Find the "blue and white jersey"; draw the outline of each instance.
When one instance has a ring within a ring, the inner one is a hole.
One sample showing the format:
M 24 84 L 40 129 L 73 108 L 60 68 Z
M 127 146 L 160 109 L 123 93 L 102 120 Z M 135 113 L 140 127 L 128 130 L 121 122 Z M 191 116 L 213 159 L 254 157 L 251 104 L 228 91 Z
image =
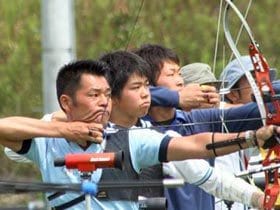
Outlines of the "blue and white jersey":
M 106 139 L 101 145 L 97 144 L 92 144 L 85 150 L 75 143 L 61 138 L 33 138 L 29 150 L 25 155 L 28 159 L 32 160 L 39 168 L 41 172 L 43 181 L 45 182 L 62 183 L 80 183 L 81 181 L 79 170 L 69 169 L 65 167 L 54 167 L 54 159 L 63 157 L 67 154 L 80 153 L 98 153 L 103 152 L 104 144 L 106 144 Z M 146 131 L 134 129 L 129 130 L 129 144 L 132 162 L 135 171 L 139 172 L 142 168 L 154 165 L 160 163 L 160 161 L 166 161 L 167 146 L 170 139 L 168 135 L 157 132 L 148 128 L 144 130 Z M 136 202 L 124 201 L 100 201 L 94 197 L 91 198 L 91 205 L 94 210 L 105 209 L 117 209 L 121 210 L 134 209 L 138 209 L 138 206 Z M 76 193 L 67 193 L 50 201 L 50 206 L 55 206 L 63 204 L 80 196 L 82 194 Z M 102 169 L 98 169 L 92 173 L 91 181 L 98 183 L 102 174 Z M 84 201 L 70 208 L 71 209 L 76 210 L 85 209 L 85 203 Z
M 139 173 L 142 168 L 144 168 L 158 164 L 167 160 L 167 147 L 170 139 L 171 139 L 169 135 L 165 134 L 162 134 L 157 131 L 149 129 L 150 128 L 140 129 L 133 129 L 133 126 L 132 128 L 129 132 L 129 143 L 131 154 L 132 163 L 134 167 L 135 170 Z

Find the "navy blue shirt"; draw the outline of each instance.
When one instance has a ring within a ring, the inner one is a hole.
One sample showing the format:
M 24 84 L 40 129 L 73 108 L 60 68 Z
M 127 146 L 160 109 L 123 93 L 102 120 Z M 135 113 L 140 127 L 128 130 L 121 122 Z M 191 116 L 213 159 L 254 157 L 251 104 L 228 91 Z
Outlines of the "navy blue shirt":
M 169 127 L 162 127 L 159 129 L 163 132 L 166 130 L 174 130 L 184 136 L 205 132 L 221 132 L 222 130 L 221 116 L 223 115 L 224 121 L 229 132 L 237 132 L 256 129 L 262 126 L 262 123 L 260 119 L 256 120 L 255 118 L 259 118 L 260 116 L 256 103 L 251 103 L 235 108 L 223 110 L 215 109 L 195 109 L 189 112 L 185 112 L 177 109 L 173 120 L 168 122 Z M 184 187 L 173 189 L 166 189 L 165 194 L 168 200 L 168 209 L 171 210 L 209 210 L 214 209 L 215 202 L 214 197 L 204 191 L 197 186 L 186 183 Z M 147 115 L 144 120 L 149 120 L 155 126 L 162 124 L 154 121 Z M 214 165 L 214 159 L 209 159 L 210 165 Z M 192 124 L 190 125 L 180 125 L 181 124 Z M 247 120 L 251 118 L 253 120 Z
M 170 107 L 174 107 L 179 108 L 179 96 L 178 91 L 174 91 L 164 87 L 158 87 L 150 86 L 151 100 L 151 106 L 159 106 Z M 168 95 L 168 100 L 167 98 Z
M 176 131 L 182 135 L 189 135 L 204 132 L 222 132 L 222 126 L 221 119 L 222 117 L 229 132 L 237 132 L 256 129 L 262 126 L 261 120 L 253 119 L 261 117 L 256 103 L 250 103 L 239 107 L 230 109 L 227 109 L 223 111 L 218 109 L 195 109 L 189 112 L 185 112 L 177 109 L 173 120 L 168 122 L 168 128 L 161 128 L 162 133 L 167 129 Z M 187 183 L 183 188 L 171 189 L 166 190 L 165 194 L 168 200 L 168 210 L 214 210 L 214 197 L 202 190 L 198 187 Z M 170 107 L 178 107 L 179 101 L 179 97 L 178 92 L 170 90 L 166 88 L 159 87 L 151 89 L 152 101 L 152 105 Z M 280 87 L 280 82 L 278 81 L 273 83 L 273 86 L 276 92 L 279 93 Z M 144 120 L 149 120 L 154 125 L 159 125 L 159 123 L 155 122 L 147 115 Z M 177 126 L 181 124 L 189 124 L 192 123 L 194 124 L 187 126 Z M 210 164 L 213 165 L 213 160 L 209 160 Z
M 179 105 L 179 96 L 178 91 L 174 91 L 164 87 L 158 87 L 150 86 L 150 90 L 152 98 L 150 99 L 152 100 L 151 103 L 152 106 L 156 106 L 171 107 L 180 108 Z M 280 80 L 275 80 L 277 81 L 273 81 L 272 85 L 276 93 L 280 93 Z

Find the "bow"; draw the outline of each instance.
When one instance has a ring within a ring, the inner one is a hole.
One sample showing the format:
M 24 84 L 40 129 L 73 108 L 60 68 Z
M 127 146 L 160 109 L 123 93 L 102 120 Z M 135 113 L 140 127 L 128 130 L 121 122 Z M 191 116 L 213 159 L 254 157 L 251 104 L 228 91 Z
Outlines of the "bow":
M 251 87 L 255 97 L 260 113 L 264 125 L 275 124 L 280 124 L 280 103 L 276 100 L 277 98 L 271 83 L 269 73 L 270 69 L 268 64 L 266 60 L 263 55 L 259 51 L 257 43 L 253 36 L 250 28 L 246 21 L 240 12 L 234 4 L 229 0 L 225 0 L 227 4 L 225 8 L 223 21 L 224 31 L 228 43 L 240 66 L 243 70 Z M 251 42 L 249 46 L 249 54 L 251 58 L 254 68 L 254 72 L 256 76 L 256 82 L 249 71 L 245 69 L 241 61 L 241 56 L 234 43 L 228 27 L 228 18 L 227 13 L 230 6 L 241 21 L 248 35 Z M 265 190 L 264 209 L 272 209 L 277 199 L 279 192 L 280 187 L 278 181 L 278 167 L 271 170 L 265 170 Z M 263 168 L 276 163 L 279 163 L 280 159 L 280 145 L 277 144 L 269 150 L 266 156 L 262 162 Z M 273 109 L 269 109 L 267 103 L 272 102 Z

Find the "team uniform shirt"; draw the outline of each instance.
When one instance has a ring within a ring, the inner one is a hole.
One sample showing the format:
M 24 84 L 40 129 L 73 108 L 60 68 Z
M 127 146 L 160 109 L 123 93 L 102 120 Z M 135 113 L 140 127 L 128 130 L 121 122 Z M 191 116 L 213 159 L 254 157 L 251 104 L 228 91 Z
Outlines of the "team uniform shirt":
M 179 178 L 183 178 L 186 182 L 198 185 L 206 191 L 215 195 L 216 196 L 231 199 L 245 203 L 250 204 L 252 193 L 257 190 L 253 188 L 241 188 L 244 183 L 237 180 L 232 176 L 221 171 L 213 170 L 206 161 L 202 160 L 187 160 L 185 161 L 179 161 L 167 163 L 164 163 L 164 172 L 175 177 Z M 133 209 L 138 207 L 130 202 L 119 202 L 114 202 L 114 208 L 118 209 L 122 209 L 125 204 L 127 203 L 127 207 L 124 208 Z M 168 135 L 173 136 L 179 136 L 179 134 L 172 131 L 167 131 Z M 150 124 L 141 120 L 141 125 L 146 127 Z M 79 178 L 70 176 L 79 182 Z M 140 133 L 141 137 L 142 135 L 141 131 Z M 108 208 L 106 206 L 102 208 Z M 76 206 L 74 209 L 79 207 Z M 164 157 L 161 159 L 164 160 Z M 102 202 L 99 204 L 102 205 Z M 235 187 L 238 186 L 238 188 Z M 71 199 L 71 197 L 68 198 Z
M 73 184 L 74 183 L 80 182 L 80 175 L 71 170 L 62 171 L 61 168 L 58 174 L 53 174 L 50 169 L 53 164 L 53 161 L 56 157 L 51 156 L 52 159 L 49 159 L 48 152 L 51 151 L 51 154 L 61 157 L 65 154 L 72 152 L 90 152 L 103 151 L 97 146 L 90 147 L 86 150 L 81 150 L 79 146 L 71 148 L 72 149 L 67 148 L 67 144 L 74 144 L 63 139 L 48 139 L 51 141 L 46 141 L 47 139 L 43 138 L 37 138 L 32 141 L 31 147 L 28 150 L 26 157 L 33 160 L 40 167 L 41 171 L 46 173 L 43 177 L 45 182 L 57 181 L 62 174 L 62 178 L 59 182 L 65 182 L 70 180 Z M 244 109 L 245 113 L 241 109 L 239 113 L 236 117 L 240 116 L 247 117 L 257 117 L 260 115 L 256 111 L 257 107 L 253 105 Z M 121 201 L 123 202 L 112 202 L 115 204 L 113 206 L 119 209 L 133 209 L 138 208 L 135 203 L 127 202 Z M 107 208 L 107 207 L 112 205 L 105 202 L 98 202 L 94 197 L 92 202 L 97 209 Z M 137 164 L 136 158 L 132 158 L 134 159 L 133 163 L 135 166 L 135 170 L 139 170 L 147 165 L 149 161 L 143 162 L 143 167 L 141 164 Z M 102 170 L 96 170 L 92 176 L 92 180 L 98 181 L 100 178 Z M 249 129 L 254 129 L 260 126 L 254 120 L 255 125 L 252 125 L 252 122 L 245 125 L 244 130 Z M 197 113 L 193 119 L 196 121 L 205 120 L 204 115 Z M 55 149 L 56 141 L 65 142 L 57 145 L 66 146 L 65 148 L 61 148 L 62 151 Z M 209 113 L 209 117 L 212 119 L 217 119 L 217 114 L 213 114 L 214 113 Z M 231 115 L 229 111 L 226 115 L 229 119 L 237 113 L 233 111 Z M 190 134 L 197 130 L 198 132 L 197 125 L 196 128 L 192 127 L 189 128 Z M 202 126 L 207 131 L 209 131 L 209 127 L 213 128 L 213 125 L 209 126 L 211 124 Z M 137 138 L 143 139 L 145 132 L 140 132 Z M 234 123 L 229 123 L 229 128 L 234 132 Z M 76 194 L 72 194 L 69 199 L 73 199 L 78 195 Z M 64 201 L 54 201 L 53 204 L 55 205 L 63 202 Z M 157 137 L 161 141 L 164 136 Z M 67 197 L 63 197 L 63 200 L 67 201 L 68 199 Z M 144 140 L 151 139 L 151 135 L 148 135 L 148 138 Z M 142 146 L 147 147 L 146 141 Z M 145 154 L 144 158 L 142 159 L 147 160 L 147 156 Z M 166 93 L 164 98 L 170 99 L 172 97 L 166 97 Z M 139 147 L 135 145 L 131 148 L 136 148 Z M 59 168 L 51 168 L 56 171 Z M 236 130 L 241 129 L 238 125 Z M 160 135 L 157 132 L 155 135 L 156 136 Z M 165 149 L 166 150 L 167 143 L 165 143 Z M 161 151 L 164 151 L 164 149 L 158 149 Z M 157 160 L 154 164 L 160 162 Z M 178 97 L 177 93 L 174 98 Z M 162 99 L 160 103 L 164 103 Z M 250 113 L 246 113 L 246 109 Z M 140 148 L 142 144 L 138 144 Z M 134 154 L 142 154 L 142 152 Z M 209 209 L 209 206 L 206 208 Z M 160 148 L 160 146 L 156 147 Z
M 170 125 L 169 129 L 174 129 L 183 135 L 188 135 L 207 131 L 222 132 L 222 127 L 221 123 L 217 123 L 213 124 L 212 121 L 221 121 L 222 119 L 225 121 L 234 120 L 238 120 L 238 122 L 225 122 L 227 128 L 229 132 L 237 132 L 256 129 L 262 125 L 260 120 L 256 121 L 257 120 L 242 122 L 242 119 L 259 118 L 260 116 L 257 105 L 252 103 L 241 107 L 241 108 L 230 109 L 224 112 L 220 111 L 211 111 L 207 113 L 208 111 L 199 110 L 195 110 L 184 116 L 176 120 L 177 112 L 174 120 L 170 123 L 177 126 L 179 122 L 180 123 L 194 123 L 198 122 L 203 124 L 200 125 L 183 127 L 179 127 L 173 128 Z M 214 209 L 214 200 L 204 193 L 200 194 L 197 194 L 196 198 L 184 191 L 184 188 L 173 190 L 176 191 L 168 200 L 169 204 L 169 209 L 210 209 Z M 152 105 L 158 106 L 175 107 L 179 107 L 179 97 L 178 92 L 169 90 L 161 87 L 156 87 L 158 88 L 150 89 L 152 97 Z M 280 93 L 280 81 L 273 81 L 273 87 L 276 93 Z M 236 162 L 233 166 L 237 170 L 240 168 L 239 161 L 236 165 Z M 234 156 L 235 159 L 239 158 L 239 154 L 235 153 L 228 156 Z M 191 204 L 189 208 L 189 200 L 193 200 L 193 204 Z M 203 195 L 207 197 L 207 199 L 202 199 Z M 213 204 L 208 205 L 209 201 Z M 147 119 L 152 121 L 152 119 L 146 118 Z M 207 122 L 204 125 L 203 122 Z M 175 206 L 173 208 L 173 202 Z
M 223 117 L 224 123 L 230 132 L 238 132 L 248 130 L 253 130 L 258 128 L 262 126 L 261 120 L 243 121 L 239 119 L 259 118 L 259 112 L 256 103 L 250 103 L 243 106 L 235 108 L 225 110 L 211 109 L 196 109 L 189 112 L 185 112 L 180 110 L 176 110 L 174 118 L 168 122 L 167 127 L 162 127 L 161 129 L 164 133 L 164 131 L 170 129 L 176 131 L 183 136 L 201 133 L 202 132 L 221 132 L 223 126 L 221 122 L 221 118 Z M 166 190 L 166 196 L 168 199 L 168 209 L 172 210 L 172 209 L 176 210 L 185 209 L 195 210 L 214 209 L 215 204 L 213 196 L 210 195 L 197 187 L 196 185 L 186 184 L 184 187 L 176 189 L 170 189 Z M 145 119 L 150 121 L 154 125 L 159 125 L 158 123 L 153 121 L 153 119 L 146 115 Z M 209 163 L 213 165 L 214 160 L 210 160 Z M 185 125 L 179 125 L 182 124 L 192 124 L 187 126 Z
M 25 153 L 24 156 L 33 161 L 39 168 L 42 175 L 42 179 L 44 182 L 63 183 L 81 183 L 81 179 L 78 170 L 68 169 L 65 167 L 54 167 L 54 159 L 63 157 L 67 154 L 80 153 L 96 153 L 103 152 L 104 145 L 92 144 L 84 151 L 80 146 L 73 142 L 68 141 L 62 138 L 35 138 L 31 140 L 30 148 L 23 148 L 20 153 Z M 154 165 L 166 160 L 167 145 L 170 139 L 169 135 L 162 134 L 150 129 L 141 130 L 133 129 L 129 131 L 129 145 L 132 164 L 135 170 L 139 173 L 142 168 Z M 101 201 L 91 196 L 91 205 L 94 210 L 105 209 L 117 209 L 121 210 L 138 209 L 138 206 L 136 202 L 126 201 Z M 79 197 L 82 194 L 76 193 L 67 193 L 59 197 L 50 201 L 50 206 L 57 206 Z M 98 183 L 102 174 L 102 169 L 98 169 L 91 174 L 91 181 Z M 69 209 L 77 210 L 85 209 L 85 202 L 82 202 Z M 102 144 L 106 144 L 106 140 L 104 140 Z
M 190 159 L 192 160 L 178 161 L 174 161 L 167 163 L 163 163 L 163 173 L 170 176 L 177 178 L 184 179 L 185 182 L 197 186 L 206 192 L 218 197 L 221 198 L 232 200 L 246 204 L 251 206 L 251 199 L 254 192 L 258 191 L 257 187 L 248 185 L 244 180 L 235 178 L 233 175 L 223 171 L 215 169 L 209 165 L 209 164 L 206 160 L 198 159 Z M 168 136 L 177 137 L 182 136 L 176 132 L 171 130 L 167 130 L 166 133 Z M 150 126 L 147 121 L 140 120 L 139 126 L 145 127 Z M 185 208 L 186 206 L 189 204 L 185 204 Z
M 132 160 L 134 168 L 138 173 L 143 168 L 154 164 L 159 163 L 158 158 L 161 162 L 166 160 L 166 151 L 169 137 L 165 135 L 160 135 L 156 132 L 148 129 L 145 131 L 138 129 L 131 129 L 129 132 L 130 145 L 130 150 L 135 152 L 131 152 Z M 40 139 L 45 143 L 35 140 L 37 146 L 34 146 L 34 141 L 32 142 L 32 146 L 27 155 L 30 159 L 35 159 L 38 165 L 42 167 L 41 171 L 45 174 L 43 178 L 45 182 L 56 181 L 59 175 L 54 175 L 57 173 L 44 173 L 44 171 L 50 171 L 47 167 L 53 165 L 51 158 L 54 159 L 52 154 L 49 158 L 44 158 L 44 155 L 41 151 L 48 151 L 48 149 L 52 148 L 52 144 L 61 141 L 62 146 L 56 146 L 52 149 L 56 150 L 58 148 L 63 150 L 57 152 L 57 157 L 61 157 L 65 154 L 72 152 L 91 152 L 102 151 L 102 145 L 99 149 L 97 145 L 93 145 L 84 151 L 79 146 L 74 143 L 66 141 L 63 139 L 56 139 L 56 141 L 50 139 L 50 144 L 45 141 L 46 140 Z M 199 162 L 192 161 L 188 164 L 183 164 L 188 166 L 179 168 L 184 168 L 184 171 L 190 171 L 185 179 L 188 182 L 205 188 L 208 192 L 225 196 L 225 190 L 223 190 L 223 185 L 219 176 L 214 175 L 213 170 L 205 160 L 198 160 Z M 100 202 L 94 198 L 96 208 L 99 209 L 110 207 L 120 209 L 136 209 L 139 207 L 135 203 L 127 201 L 120 201 Z M 64 177 L 66 172 L 67 176 L 65 182 L 79 183 L 80 179 L 79 174 L 73 174 L 76 170 L 70 170 L 64 169 L 64 172 L 59 173 Z M 56 201 L 51 202 L 55 205 L 74 198 L 79 195 L 74 194 L 64 198 L 61 202 Z M 98 181 L 101 175 L 100 169 L 94 172 L 92 179 Z M 193 116 L 190 119 L 196 116 L 201 116 L 205 114 L 199 113 L 198 114 L 192 113 Z M 169 174 L 173 176 L 179 172 L 169 172 Z M 156 139 L 157 145 L 161 146 L 154 147 L 148 145 L 154 145 Z M 67 148 L 68 144 L 74 144 L 73 147 Z M 148 158 L 147 154 L 153 154 L 152 158 Z M 241 196 L 245 198 L 250 197 L 248 192 L 246 196 Z M 180 121 L 186 117 L 185 112 Z M 166 139 L 165 143 L 161 143 L 162 139 Z M 44 148 L 40 150 L 40 154 L 36 148 Z M 143 153 L 142 149 L 148 151 L 148 153 Z M 209 112 L 210 116 L 215 115 L 211 112 Z M 185 203 L 184 208 L 188 206 L 188 203 Z M 192 132 L 197 129 L 191 128 Z M 162 151 L 157 153 L 158 148 L 162 148 L 158 151 Z M 44 152 L 46 157 L 48 152 Z M 53 168 L 53 170 L 57 170 L 59 168 Z M 185 128 L 182 125 L 180 129 Z M 143 148 L 138 151 L 137 148 Z M 167 171 L 166 167 L 164 166 L 165 171 Z M 136 140 L 140 138 L 140 142 Z M 157 148 L 155 152 L 153 148 Z M 254 116 L 254 113 L 249 116 Z M 251 106 L 247 111 L 252 108 Z M 45 162 L 48 163 L 41 164 Z M 247 201 L 241 200 L 243 202 Z

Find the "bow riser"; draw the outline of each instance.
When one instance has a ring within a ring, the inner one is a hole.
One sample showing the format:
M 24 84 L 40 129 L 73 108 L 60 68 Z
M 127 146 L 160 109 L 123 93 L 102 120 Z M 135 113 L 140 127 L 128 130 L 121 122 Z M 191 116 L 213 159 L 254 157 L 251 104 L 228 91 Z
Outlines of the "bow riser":
M 264 100 L 264 101 L 272 103 L 274 110 L 273 114 L 269 110 L 265 102 L 266 116 L 266 124 L 280 124 L 280 106 L 279 101 L 273 100 L 273 96 L 276 94 L 272 86 L 270 76 L 270 69 L 268 64 L 266 60 L 263 55 L 262 55 L 254 44 L 249 44 L 249 54 L 251 58 L 254 67 L 254 71 L 256 79 L 257 84 Z M 264 206 L 264 210 L 269 210 L 273 208 L 278 196 L 279 192 L 279 185 L 278 178 L 279 176 L 278 169 L 274 169 L 273 171 L 265 171 L 265 181 L 266 185 L 264 193 L 265 193 Z M 263 161 L 262 165 L 265 166 L 280 162 L 280 146 L 276 145 L 268 151 L 267 155 Z
M 265 190 L 264 207 L 265 210 L 271 210 L 274 206 L 274 205 L 277 200 L 277 199 L 279 192 L 279 188 L 278 183 L 276 184 L 271 185 L 273 186 L 268 186 Z M 267 177 L 266 178 L 267 180 Z
M 265 181 L 266 185 L 264 193 L 265 193 L 264 205 L 264 209 L 267 210 L 269 210 L 273 208 L 278 196 L 279 192 L 279 185 L 278 176 L 279 178 L 278 168 L 277 168 L 270 171 L 265 171 Z M 265 158 L 262 163 L 263 166 L 268 166 L 268 165 L 280 163 L 280 158 L 279 160 L 280 154 L 280 145 L 277 145 L 275 146 L 269 150 Z

